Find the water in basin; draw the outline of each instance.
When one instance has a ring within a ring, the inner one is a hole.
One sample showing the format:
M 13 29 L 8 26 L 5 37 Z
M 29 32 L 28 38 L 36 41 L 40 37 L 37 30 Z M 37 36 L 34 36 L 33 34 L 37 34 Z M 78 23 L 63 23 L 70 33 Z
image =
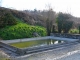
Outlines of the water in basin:
M 43 46 L 53 44 L 61 43 L 63 41 L 51 40 L 33 40 L 35 41 L 31 41 L 21 42 L 22 41 L 15 43 L 11 43 L 10 45 L 15 47 L 20 48 L 32 47 Z

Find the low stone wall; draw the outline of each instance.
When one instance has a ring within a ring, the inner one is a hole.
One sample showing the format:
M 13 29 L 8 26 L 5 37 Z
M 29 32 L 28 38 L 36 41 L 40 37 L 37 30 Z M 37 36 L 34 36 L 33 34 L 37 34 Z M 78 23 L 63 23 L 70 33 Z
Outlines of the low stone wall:
M 41 46 L 37 47 L 25 48 L 19 48 L 11 46 L 11 45 L 0 42 L 0 46 L 13 52 L 14 53 L 18 54 L 19 55 L 23 55 L 33 53 L 41 51 L 48 50 L 51 46 L 53 49 L 53 46 L 55 47 L 57 45 L 49 45 Z M 58 45 L 60 45 L 59 43 Z M 64 43 L 63 42 L 63 44 L 64 44 Z
M 9 45 L 9 43 L 25 42 L 25 41 L 34 41 L 34 40 L 46 40 L 46 39 L 50 39 L 50 36 L 46 36 L 46 37 L 37 37 L 37 38 L 25 38 L 25 39 L 7 40 L 7 41 L 0 41 L 0 46 L 6 49 L 7 49 L 15 53 L 19 54 L 19 55 L 24 55 L 30 52 L 29 51 L 32 51 L 32 49 L 34 49 L 34 48 L 27 48 L 25 49 L 25 48 L 19 48 Z M 35 49 L 37 49 L 35 48 Z
M 41 37 L 29 38 L 20 39 L 8 40 L 4 41 L 6 40 L 1 40 L 0 42 L 6 43 L 7 44 L 11 43 L 24 42 L 37 40 L 42 40 L 51 39 L 51 36 L 44 36 L 46 37 Z
M 49 39 L 53 39 L 51 38 L 55 39 L 59 37 L 67 38 L 78 39 L 80 39 L 80 35 L 70 34 L 64 34 L 54 33 L 56 34 L 52 33 L 51 32 L 51 36 L 41 37 L 33 38 L 23 39 L 13 40 L 9 41 L 11 40 L 6 41 L 2 41 L 0 42 L 0 46 L 1 46 L 16 53 L 20 55 L 25 55 L 26 54 L 35 52 L 45 50 L 50 48 L 50 46 L 52 48 L 55 47 L 55 45 L 52 45 L 54 47 L 52 47 L 51 46 L 50 44 L 48 47 L 48 45 L 46 46 L 42 46 L 30 48 L 25 48 L 21 49 L 16 47 L 11 46 L 11 45 L 5 43 L 13 43 L 23 41 L 25 41 L 23 42 L 28 41 L 38 40 L 42 40 L 45 39 L 43 40 Z M 62 38 L 58 38 L 60 39 Z M 54 36 L 54 37 L 53 38 L 53 36 Z M 64 42 L 64 44 L 65 44 L 65 43 Z M 59 47 L 59 44 L 58 45 Z
M 0 41 L 0 46 L 2 46 L 2 47 L 7 49 L 11 51 L 20 55 L 24 55 L 28 53 L 29 53 L 30 50 L 31 52 L 33 48 L 25 48 L 27 49 L 21 48 L 23 49 L 19 48 L 9 45 L 9 43 L 14 43 L 21 42 L 30 41 L 39 40 L 43 40 L 50 39 L 50 36 L 45 36 L 47 37 L 42 37 L 30 38 L 21 39 L 9 40 L 3 41 L 5 40 Z M 35 47 L 35 49 L 36 49 L 36 48 Z M 38 48 L 37 47 L 37 49 L 38 49 Z
M 0 46 L 13 52 L 20 55 L 23 55 L 22 50 L 18 48 L 11 46 L 11 45 L 0 42 Z
M 76 39 L 80 39 L 80 34 L 70 34 L 62 33 L 64 34 L 58 33 L 51 33 L 51 36 L 59 37 L 68 38 Z

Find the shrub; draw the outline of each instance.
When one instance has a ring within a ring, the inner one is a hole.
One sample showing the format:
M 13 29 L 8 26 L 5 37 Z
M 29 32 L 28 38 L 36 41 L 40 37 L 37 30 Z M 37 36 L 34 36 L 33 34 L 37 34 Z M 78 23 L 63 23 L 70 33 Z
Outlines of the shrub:
M 3 27 L 0 31 L 0 37 L 5 40 L 14 39 L 24 38 L 28 38 L 33 37 L 33 33 L 36 32 L 40 35 L 43 36 L 47 35 L 46 34 L 46 29 L 42 27 L 38 26 L 31 26 L 24 23 L 19 23 L 16 25 L 12 26 L 8 26 L 4 28 Z
M 72 29 L 68 32 L 74 34 L 78 34 L 79 32 L 79 30 L 77 29 Z
M 6 13 L 5 16 L 4 20 L 5 20 L 7 25 L 13 25 L 17 24 L 17 22 L 15 18 L 12 14 L 8 13 Z
M 70 29 L 71 29 L 73 25 L 73 21 L 70 21 L 70 18 L 73 17 L 69 14 L 63 13 L 61 12 L 58 14 L 57 21 L 56 20 L 58 27 L 58 31 L 60 34 L 63 30 L 63 33 L 68 33 Z
M 78 29 L 79 29 L 79 35 L 80 33 L 80 25 Z
M 0 28 L 5 27 L 7 25 L 13 25 L 17 24 L 17 22 L 15 18 L 12 14 L 8 12 L 3 11 L 1 12 L 0 13 L 1 13 L 0 18 Z M 5 12 L 5 13 L 4 14 L 4 12 Z

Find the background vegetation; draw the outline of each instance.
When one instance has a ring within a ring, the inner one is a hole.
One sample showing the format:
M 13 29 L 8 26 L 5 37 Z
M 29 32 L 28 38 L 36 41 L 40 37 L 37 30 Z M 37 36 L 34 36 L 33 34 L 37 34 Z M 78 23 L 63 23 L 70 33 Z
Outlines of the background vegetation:
M 46 34 L 46 29 L 42 27 L 38 26 L 31 26 L 24 23 L 19 23 L 16 25 L 10 26 L 6 26 L 6 27 L 1 29 L 0 32 L 0 37 L 5 40 L 8 39 L 6 40 L 10 39 L 14 39 L 23 38 L 27 38 L 34 37 L 33 34 L 35 32 L 36 32 L 41 36 L 45 36 Z
M 65 12 L 65 14 L 60 12 L 58 15 L 57 19 L 58 31 L 59 33 L 63 32 L 64 33 L 68 33 L 70 29 L 71 29 L 73 25 L 73 21 L 68 20 L 72 17 L 70 14 L 66 14 Z
M 79 34 L 79 30 L 77 29 L 72 29 L 68 32 L 74 34 Z
M 27 10 L 21 11 L 19 11 L 11 9 L 0 7 L 0 38 L 2 39 L 6 39 L 4 40 L 9 39 L 14 39 L 23 38 L 27 38 L 34 37 L 33 34 L 34 33 L 36 32 L 37 33 L 41 36 L 45 36 L 48 35 L 49 37 L 50 33 L 80 33 L 80 18 L 75 17 L 70 14 L 66 13 L 61 13 L 63 12 L 57 13 L 55 11 L 54 12 L 50 6 L 48 8 L 50 9 L 41 11 L 35 9 L 34 11 Z
M 41 36 L 45 36 L 47 33 L 45 28 L 40 26 L 33 26 L 29 24 L 27 24 L 24 22 L 22 22 L 24 21 L 19 18 L 13 15 L 8 11 L 3 9 L 3 10 L 0 11 L 1 14 L 0 17 L 1 15 L 0 20 L 0 38 L 6 40 L 13 39 L 26 38 L 34 37 L 33 33 L 35 33 L 35 32 L 39 34 Z

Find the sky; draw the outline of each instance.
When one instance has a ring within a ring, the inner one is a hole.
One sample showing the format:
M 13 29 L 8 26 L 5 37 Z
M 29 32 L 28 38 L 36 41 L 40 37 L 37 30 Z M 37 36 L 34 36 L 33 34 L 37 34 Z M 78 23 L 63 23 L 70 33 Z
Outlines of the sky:
M 80 17 L 80 0 L 2 0 L 1 6 L 4 7 L 15 9 L 20 10 L 32 10 L 36 9 L 39 10 L 43 10 L 47 8 L 46 6 L 49 4 L 50 6 L 51 4 L 51 8 L 52 7 L 54 11 L 59 12 L 63 12 L 72 14 L 73 16 Z

